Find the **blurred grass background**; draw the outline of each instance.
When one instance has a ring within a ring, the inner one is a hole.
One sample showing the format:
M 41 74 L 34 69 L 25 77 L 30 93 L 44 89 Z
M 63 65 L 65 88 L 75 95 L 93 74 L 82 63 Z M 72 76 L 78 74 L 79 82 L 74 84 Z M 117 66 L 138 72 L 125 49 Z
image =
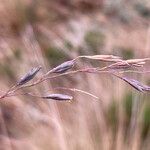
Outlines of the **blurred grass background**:
M 39 76 L 53 67 L 65 61 L 76 57 L 80 55 L 110 54 L 121 56 L 125 59 L 135 58 L 150 57 L 150 0 L 139 0 L 74 0 L 0 0 L 0 91 L 5 91 L 33 66 L 43 65 L 43 69 Z M 63 102 L 45 101 L 35 98 L 21 96 L 11 97 L 0 101 L 0 150 L 97 150 L 118 150 L 122 149 L 141 150 L 149 150 L 150 146 L 149 142 L 150 138 L 150 97 L 148 93 L 141 94 L 136 91 L 121 81 L 113 77 L 106 75 L 79 74 L 55 79 L 51 81 L 45 82 L 33 88 L 24 89 L 23 93 L 28 91 L 41 94 L 49 91 L 50 93 L 55 92 L 54 87 L 61 86 L 76 88 L 88 91 L 100 97 L 101 101 L 95 101 L 91 97 L 77 93 L 71 93 L 74 97 L 74 101 L 70 103 Z M 93 65 L 96 66 L 103 66 L 103 63 L 92 61 L 81 60 L 76 68 L 80 68 Z M 150 85 L 150 79 L 149 74 L 138 75 L 136 74 L 128 74 L 132 77 L 141 81 L 146 84 Z M 150 64 L 148 64 L 146 69 L 150 69 Z M 138 105 L 135 104 L 138 100 Z

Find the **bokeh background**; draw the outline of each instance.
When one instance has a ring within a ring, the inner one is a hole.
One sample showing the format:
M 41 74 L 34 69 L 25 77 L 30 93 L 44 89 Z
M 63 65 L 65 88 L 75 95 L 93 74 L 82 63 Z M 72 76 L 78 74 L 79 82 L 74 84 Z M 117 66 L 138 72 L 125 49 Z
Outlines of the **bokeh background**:
M 66 0 L 0 0 L 0 86 L 1 94 L 5 91 L 30 69 L 35 66 L 41 65 L 43 68 L 36 78 L 40 77 L 44 73 L 60 63 L 74 58 L 81 55 L 111 54 L 120 56 L 125 59 L 150 57 L 150 0 Z M 57 92 L 53 89 L 59 86 L 82 89 L 100 97 L 100 102 L 87 95 L 65 91 L 59 91 L 74 95 L 74 99 L 71 103 L 67 102 L 44 101 L 40 99 L 26 96 L 17 96 L 4 99 L 0 101 L 0 150 L 101 150 L 150 150 L 150 95 L 147 93 L 141 94 L 123 82 L 116 78 L 106 74 L 97 75 L 93 74 L 81 74 L 70 75 L 48 81 L 34 87 L 22 90 L 22 92 L 31 92 L 39 94 Z M 77 63 L 77 69 L 89 66 L 102 66 L 107 64 L 94 61 L 89 61 L 82 59 Z M 136 74 L 130 73 L 129 76 L 139 80 L 143 83 L 150 85 L 150 79 L 149 74 Z M 149 64 L 146 70 L 150 69 Z

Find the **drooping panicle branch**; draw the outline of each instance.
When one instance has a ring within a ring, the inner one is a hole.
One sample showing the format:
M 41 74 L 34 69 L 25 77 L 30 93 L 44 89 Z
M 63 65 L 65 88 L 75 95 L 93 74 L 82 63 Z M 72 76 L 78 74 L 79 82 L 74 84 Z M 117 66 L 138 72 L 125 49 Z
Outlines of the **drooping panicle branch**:
M 141 73 L 139 74 L 146 73 L 150 73 L 150 71 L 144 71 L 140 68 L 143 68 L 147 61 L 150 61 L 150 58 L 138 59 L 132 59 L 124 60 L 120 57 L 112 55 L 95 55 L 91 56 L 79 56 L 74 59 L 65 62 L 53 68 L 49 71 L 38 78 L 33 82 L 29 83 L 31 84 L 25 84 L 27 83 L 33 79 L 41 69 L 41 66 L 40 66 L 33 68 L 22 77 L 15 85 L 10 88 L 9 88 L 7 92 L 2 92 L 2 94 L 0 97 L 0 99 L 4 99 L 4 98 L 17 95 L 17 92 L 25 88 L 27 88 L 35 86 L 43 82 L 48 80 L 52 80 L 59 77 L 63 77 L 69 75 L 74 75 L 78 73 L 92 73 L 90 74 L 96 73 L 98 74 L 103 73 L 112 74 L 116 77 L 121 79 L 140 92 L 150 92 L 150 86 L 146 85 L 144 85 L 138 81 L 137 80 L 128 78 L 129 77 L 118 75 L 121 74 L 130 72 L 135 73 Z M 70 69 L 73 69 L 78 60 L 83 58 L 88 59 L 95 61 L 109 62 L 108 63 L 110 64 L 103 67 L 88 67 L 70 71 Z M 21 93 L 21 95 L 26 95 L 33 96 L 38 98 L 47 99 L 57 100 L 61 101 L 72 100 L 73 98 L 72 96 L 64 94 L 50 94 L 43 96 L 33 95 L 35 94 L 29 93 Z M 62 87 L 62 89 L 69 90 L 74 92 L 78 92 L 86 94 L 96 99 L 100 99 L 98 97 L 86 91 L 73 88 L 66 88 Z

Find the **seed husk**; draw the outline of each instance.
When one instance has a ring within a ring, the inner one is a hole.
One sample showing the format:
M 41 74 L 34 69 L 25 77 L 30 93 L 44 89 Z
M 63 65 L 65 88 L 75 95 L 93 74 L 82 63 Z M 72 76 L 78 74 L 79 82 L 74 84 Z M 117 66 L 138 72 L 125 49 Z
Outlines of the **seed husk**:
M 17 85 L 22 85 L 28 82 L 33 79 L 38 72 L 39 72 L 42 67 L 40 66 L 38 67 L 33 68 L 23 76 L 20 80 L 21 81 L 18 81 Z
M 71 61 L 67 61 L 63 63 L 52 69 L 49 73 L 63 73 L 67 71 L 73 67 L 75 63 L 75 61 L 73 60 L 69 60 Z
M 67 101 L 68 100 L 69 101 L 73 99 L 73 97 L 69 95 L 61 94 L 51 94 L 41 97 L 44 99 L 49 99 L 61 101 Z
M 141 92 L 148 91 L 146 92 L 150 91 L 150 86 L 144 85 L 137 80 L 128 78 L 126 77 L 122 77 L 115 74 L 112 74 L 119 78 L 123 80 L 134 88 L 140 92 Z

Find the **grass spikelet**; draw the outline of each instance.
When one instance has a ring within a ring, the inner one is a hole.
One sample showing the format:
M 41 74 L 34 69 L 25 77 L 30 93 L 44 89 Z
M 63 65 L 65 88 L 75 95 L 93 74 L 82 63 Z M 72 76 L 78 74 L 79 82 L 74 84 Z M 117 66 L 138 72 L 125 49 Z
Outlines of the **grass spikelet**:
M 130 79 L 126 77 L 122 77 L 115 74 L 114 73 L 115 76 L 123 80 L 137 90 L 141 92 L 148 91 L 150 91 L 150 87 L 146 85 L 144 85 L 138 81 L 134 79 Z
M 75 63 L 75 61 L 73 60 L 69 60 L 71 61 L 67 61 L 59 65 L 48 72 L 47 74 L 52 73 L 63 73 L 67 71 L 73 67 Z
M 73 97 L 69 95 L 61 94 L 51 94 L 41 97 L 44 99 L 49 99 L 61 101 L 67 101 L 68 100 L 69 101 L 73 99 Z
M 26 74 L 19 80 L 21 81 L 18 81 L 17 85 L 22 85 L 28 82 L 33 79 L 38 72 L 39 72 L 42 67 L 40 65 L 39 67 L 33 68 Z

